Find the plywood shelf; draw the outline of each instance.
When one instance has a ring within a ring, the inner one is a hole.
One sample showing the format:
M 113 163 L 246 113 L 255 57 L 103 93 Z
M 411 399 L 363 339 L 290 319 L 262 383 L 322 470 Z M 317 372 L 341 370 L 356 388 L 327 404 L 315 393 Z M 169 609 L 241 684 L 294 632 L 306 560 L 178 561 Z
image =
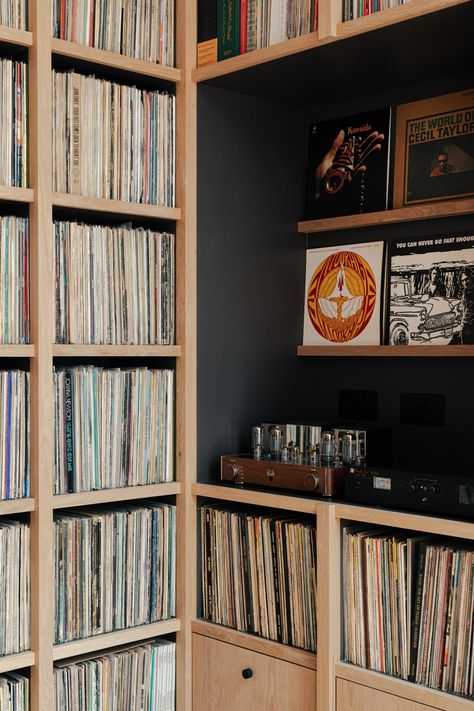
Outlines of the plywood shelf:
M 29 188 L 23 188 L 0 185 L 0 200 L 4 201 L 26 203 L 32 203 L 34 200 L 34 191 Z
M 16 29 L 0 25 L 0 42 L 4 42 L 24 47 L 31 47 L 33 44 L 33 34 L 30 32 Z
M 0 358 L 30 358 L 34 357 L 35 353 L 35 346 L 30 344 L 26 345 L 8 344 L 0 344 Z
M 73 507 L 124 501 L 173 495 L 181 493 L 181 485 L 177 482 L 125 487 L 95 491 L 55 495 L 53 498 L 53 509 L 59 509 Z
M 30 497 L 22 498 L 6 500 L 0 500 L 0 516 L 4 516 L 9 515 L 20 513 L 30 512 L 35 510 L 35 499 Z
M 131 345 L 86 345 L 64 344 L 55 344 L 53 347 L 53 356 L 70 357 L 179 357 L 183 354 L 180 346 Z
M 53 193 L 52 203 L 54 207 L 59 207 L 74 210 L 98 212 L 120 215 L 127 217 L 135 217 L 147 219 L 156 219 L 171 220 L 175 221 L 181 219 L 181 209 L 172 207 L 166 207 L 121 201 L 90 197 L 65 193 Z
M 33 652 L 29 651 L 0 657 L 0 673 L 4 673 L 34 666 L 35 662 L 35 656 Z
M 474 357 L 474 346 L 469 345 L 467 346 L 432 346 L 428 345 L 424 346 L 391 346 L 381 345 L 379 346 L 298 346 L 297 352 L 298 356 L 319 357 L 340 357 L 344 356 L 359 357 Z
M 377 672 L 360 668 L 348 663 L 340 662 L 335 664 L 335 673 L 337 677 L 394 695 L 412 702 L 425 704 L 443 711 L 472 711 L 473 701 L 466 698 L 443 692 L 399 679 Z
M 53 657 L 54 661 L 60 660 L 79 655 L 106 650 L 113 647 L 131 643 L 136 643 L 166 634 L 177 632 L 180 630 L 180 621 L 177 619 L 172 619 L 109 633 L 61 644 L 54 645 L 53 652 Z
M 182 74 L 180 70 L 175 68 L 165 66 L 155 63 L 133 58 L 112 52 L 83 45 L 55 38 L 53 38 L 51 45 L 53 54 L 64 56 L 95 64 L 113 68 L 175 83 L 179 82 L 182 78 Z
M 235 486 L 205 483 L 197 483 L 192 485 L 192 493 L 196 496 L 206 497 L 210 498 L 269 507 L 280 509 L 289 510 L 303 513 L 316 514 L 321 501 L 315 499 L 296 496 L 292 496 L 279 493 L 257 491 L 252 489 Z
M 298 232 L 305 234 L 311 234 L 328 231 L 352 229 L 405 222 L 457 216 L 474 213 L 474 198 L 444 201 L 421 205 L 363 214 L 305 221 L 298 222 Z M 402 8 L 408 7 L 405 4 Z
M 215 639 L 248 649 L 295 664 L 306 667 L 313 670 L 317 670 L 317 655 L 308 651 L 242 632 L 203 620 L 196 620 L 192 622 L 192 632 L 200 634 Z

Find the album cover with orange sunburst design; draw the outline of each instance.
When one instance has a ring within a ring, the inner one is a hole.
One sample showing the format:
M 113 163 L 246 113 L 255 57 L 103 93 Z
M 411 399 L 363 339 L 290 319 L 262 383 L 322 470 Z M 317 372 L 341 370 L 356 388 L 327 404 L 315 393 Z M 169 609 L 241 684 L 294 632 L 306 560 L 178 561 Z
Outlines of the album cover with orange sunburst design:
M 384 263 L 384 242 L 374 242 L 354 245 L 320 248 L 307 250 L 304 326 L 303 345 L 378 345 L 383 343 Z

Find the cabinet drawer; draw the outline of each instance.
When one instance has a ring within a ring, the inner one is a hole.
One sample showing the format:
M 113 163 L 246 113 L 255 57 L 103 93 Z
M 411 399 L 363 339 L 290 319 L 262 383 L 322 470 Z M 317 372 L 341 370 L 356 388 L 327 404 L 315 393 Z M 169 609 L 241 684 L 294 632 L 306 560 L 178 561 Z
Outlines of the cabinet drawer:
M 424 711 L 440 711 L 431 706 L 406 700 L 397 696 L 376 690 L 341 679 L 337 679 L 337 711 L 382 711 Z
M 198 634 L 193 634 L 193 711 L 316 711 L 316 671 Z M 248 678 L 243 675 L 244 669 Z

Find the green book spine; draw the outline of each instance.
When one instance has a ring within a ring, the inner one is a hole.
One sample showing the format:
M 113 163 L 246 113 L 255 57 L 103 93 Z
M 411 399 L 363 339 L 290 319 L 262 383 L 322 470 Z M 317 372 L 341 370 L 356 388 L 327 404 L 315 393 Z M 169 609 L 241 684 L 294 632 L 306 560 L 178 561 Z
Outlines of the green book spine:
M 217 28 L 218 50 L 218 61 L 220 61 L 240 54 L 240 0 L 217 0 Z

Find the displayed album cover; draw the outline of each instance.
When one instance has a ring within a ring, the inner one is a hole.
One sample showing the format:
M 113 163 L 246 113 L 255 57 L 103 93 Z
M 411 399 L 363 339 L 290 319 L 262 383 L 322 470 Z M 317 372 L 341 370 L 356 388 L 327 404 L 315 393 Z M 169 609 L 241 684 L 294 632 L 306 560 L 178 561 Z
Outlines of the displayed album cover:
M 398 106 L 395 153 L 394 194 L 394 208 L 414 204 L 474 195 L 474 88 L 463 91 Z
M 474 344 L 474 235 L 463 235 L 394 242 L 391 247 L 390 268 L 390 299 L 388 336 L 390 345 L 435 345 Z
M 376 111 L 316 123 L 310 127 L 306 204 L 306 219 L 314 219 L 387 210 L 389 152 L 391 108 L 384 108 Z
M 382 342 L 383 308 L 384 242 L 375 242 L 354 245 L 320 248 L 307 250 L 304 326 L 303 345 L 378 345 Z

